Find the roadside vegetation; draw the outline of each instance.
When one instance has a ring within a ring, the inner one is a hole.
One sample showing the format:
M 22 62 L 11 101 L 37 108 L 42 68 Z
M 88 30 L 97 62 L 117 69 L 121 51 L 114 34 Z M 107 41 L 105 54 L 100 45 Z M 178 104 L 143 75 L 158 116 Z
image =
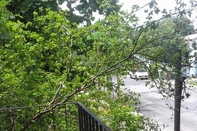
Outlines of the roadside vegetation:
M 193 80 L 195 81 L 191 80 L 189 80 L 185 83 L 190 85 L 193 86 L 197 86 L 197 81 Z

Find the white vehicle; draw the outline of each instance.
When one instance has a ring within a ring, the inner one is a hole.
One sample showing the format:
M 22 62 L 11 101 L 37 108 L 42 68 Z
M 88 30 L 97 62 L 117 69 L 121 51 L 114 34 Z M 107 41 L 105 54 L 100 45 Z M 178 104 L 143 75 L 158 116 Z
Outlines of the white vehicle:
M 148 72 L 144 69 L 140 69 L 134 73 L 130 72 L 130 78 L 139 79 L 148 79 Z

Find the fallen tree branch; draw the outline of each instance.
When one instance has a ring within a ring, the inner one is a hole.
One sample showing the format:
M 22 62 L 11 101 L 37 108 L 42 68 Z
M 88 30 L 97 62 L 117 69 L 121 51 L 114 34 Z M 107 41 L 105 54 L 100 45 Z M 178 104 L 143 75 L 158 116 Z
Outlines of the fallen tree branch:
M 58 103 L 53 105 L 51 105 L 51 107 L 42 111 L 37 114 L 30 120 L 25 123 L 23 127 L 20 131 L 25 131 L 29 126 L 35 122 L 45 114 L 51 111 L 58 106 L 65 103 L 69 101 L 71 97 L 80 92 L 92 86 L 93 85 L 95 80 L 100 76 L 104 75 L 104 74 L 112 71 L 118 68 L 116 67 L 118 66 L 125 61 L 129 59 L 130 59 L 131 55 L 130 53 L 128 56 L 111 66 L 107 68 L 103 71 L 97 74 L 92 77 L 80 87 L 72 93 L 65 98 L 65 99 Z M 52 104 L 55 100 L 55 99 L 61 88 L 61 85 L 56 92 L 56 95 L 55 93 L 53 100 L 49 103 Z

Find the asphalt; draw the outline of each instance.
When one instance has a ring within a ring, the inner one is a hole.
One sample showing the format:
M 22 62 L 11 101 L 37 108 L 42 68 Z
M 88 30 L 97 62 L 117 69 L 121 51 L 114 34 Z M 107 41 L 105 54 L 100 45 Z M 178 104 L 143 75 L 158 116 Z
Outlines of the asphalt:
M 140 108 L 140 112 L 154 121 L 160 126 L 161 130 L 162 131 L 174 131 L 174 109 L 173 111 L 174 103 L 174 98 L 167 98 L 169 97 L 164 98 L 158 91 L 156 88 L 151 88 L 147 86 L 144 85 L 147 80 L 140 81 L 136 81 L 128 77 L 124 77 L 125 84 L 126 85 L 122 87 L 123 92 L 127 93 L 127 91 L 123 89 L 126 88 L 137 93 L 141 94 L 141 95 L 140 99 L 141 103 L 139 106 Z M 194 85 L 194 87 L 189 87 L 192 89 L 187 90 L 191 95 L 188 99 L 184 99 L 182 102 L 181 115 L 181 131 L 197 131 L 197 89 Z M 197 79 L 190 79 L 186 81 L 196 81 Z M 172 83 L 174 82 L 172 79 Z

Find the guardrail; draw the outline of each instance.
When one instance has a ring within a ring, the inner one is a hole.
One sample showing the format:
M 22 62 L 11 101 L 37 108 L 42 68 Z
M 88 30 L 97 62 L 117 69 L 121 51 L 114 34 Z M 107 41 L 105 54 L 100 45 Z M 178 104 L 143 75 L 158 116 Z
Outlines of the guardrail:
M 78 109 L 79 123 L 79 127 L 80 131 L 111 131 L 107 126 L 90 111 L 82 104 L 80 103 L 78 103 Z

